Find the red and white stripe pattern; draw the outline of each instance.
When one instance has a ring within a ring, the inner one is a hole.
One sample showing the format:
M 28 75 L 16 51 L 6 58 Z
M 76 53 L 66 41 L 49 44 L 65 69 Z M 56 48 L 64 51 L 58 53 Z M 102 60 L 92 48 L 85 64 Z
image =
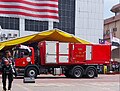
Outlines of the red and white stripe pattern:
M 43 21 L 53 21 L 57 22 L 59 21 L 58 8 L 58 0 L 0 0 L 0 16 L 11 17 L 16 17 L 20 18 L 29 19 Z

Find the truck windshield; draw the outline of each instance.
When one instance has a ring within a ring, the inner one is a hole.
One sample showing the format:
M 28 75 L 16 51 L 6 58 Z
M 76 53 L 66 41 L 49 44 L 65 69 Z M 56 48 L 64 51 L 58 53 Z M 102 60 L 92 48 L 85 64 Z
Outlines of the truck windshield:
M 31 56 L 32 52 L 33 51 L 30 52 L 26 49 L 20 49 L 18 50 L 14 50 L 13 53 L 13 57 L 16 58 L 23 58 Z

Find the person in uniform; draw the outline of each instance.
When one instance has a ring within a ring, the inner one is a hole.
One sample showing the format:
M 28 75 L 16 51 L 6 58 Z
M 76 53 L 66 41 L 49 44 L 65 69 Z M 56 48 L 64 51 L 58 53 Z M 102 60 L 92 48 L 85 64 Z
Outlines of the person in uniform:
M 3 87 L 3 91 L 6 91 L 7 90 L 6 87 L 6 81 L 8 77 L 8 90 L 9 91 L 11 91 L 11 88 L 13 80 L 13 74 L 15 74 L 15 72 L 14 61 L 12 57 L 11 53 L 8 49 L 6 52 L 5 50 L 5 57 L 2 58 L 2 63 L 1 61 L 2 69 L 2 79 Z M 15 75 L 15 76 L 16 76 L 17 75 Z

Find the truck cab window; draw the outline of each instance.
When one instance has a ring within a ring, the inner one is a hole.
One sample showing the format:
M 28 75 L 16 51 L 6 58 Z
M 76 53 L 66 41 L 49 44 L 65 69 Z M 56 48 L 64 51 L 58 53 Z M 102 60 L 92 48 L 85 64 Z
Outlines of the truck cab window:
M 20 58 L 19 53 L 19 51 L 18 50 L 14 50 L 13 53 L 13 57 L 16 58 Z
M 15 50 L 13 56 L 14 54 L 14 58 L 23 58 L 31 56 L 32 53 L 30 52 L 26 49 L 18 49 L 20 50 Z
M 23 58 L 31 56 L 32 53 L 30 52 L 26 49 L 21 49 L 20 52 L 20 57 Z
M 21 58 L 24 57 L 22 58 L 27 57 L 29 56 L 29 54 L 28 50 L 27 50 L 23 49 L 25 50 L 20 50 L 20 54 Z

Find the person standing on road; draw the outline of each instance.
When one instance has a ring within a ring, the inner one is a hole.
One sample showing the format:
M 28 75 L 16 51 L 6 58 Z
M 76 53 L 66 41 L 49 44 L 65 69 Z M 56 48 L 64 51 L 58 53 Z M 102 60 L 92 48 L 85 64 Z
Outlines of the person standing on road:
M 2 58 L 2 63 L 1 61 L 2 67 L 2 79 L 3 87 L 3 91 L 6 91 L 7 90 L 6 87 L 6 82 L 8 76 L 8 90 L 9 91 L 11 90 L 11 88 L 13 80 L 13 75 L 15 72 L 14 64 L 14 60 L 13 59 L 10 51 L 9 50 L 5 52 L 5 57 Z M 15 75 L 16 77 L 16 74 Z

